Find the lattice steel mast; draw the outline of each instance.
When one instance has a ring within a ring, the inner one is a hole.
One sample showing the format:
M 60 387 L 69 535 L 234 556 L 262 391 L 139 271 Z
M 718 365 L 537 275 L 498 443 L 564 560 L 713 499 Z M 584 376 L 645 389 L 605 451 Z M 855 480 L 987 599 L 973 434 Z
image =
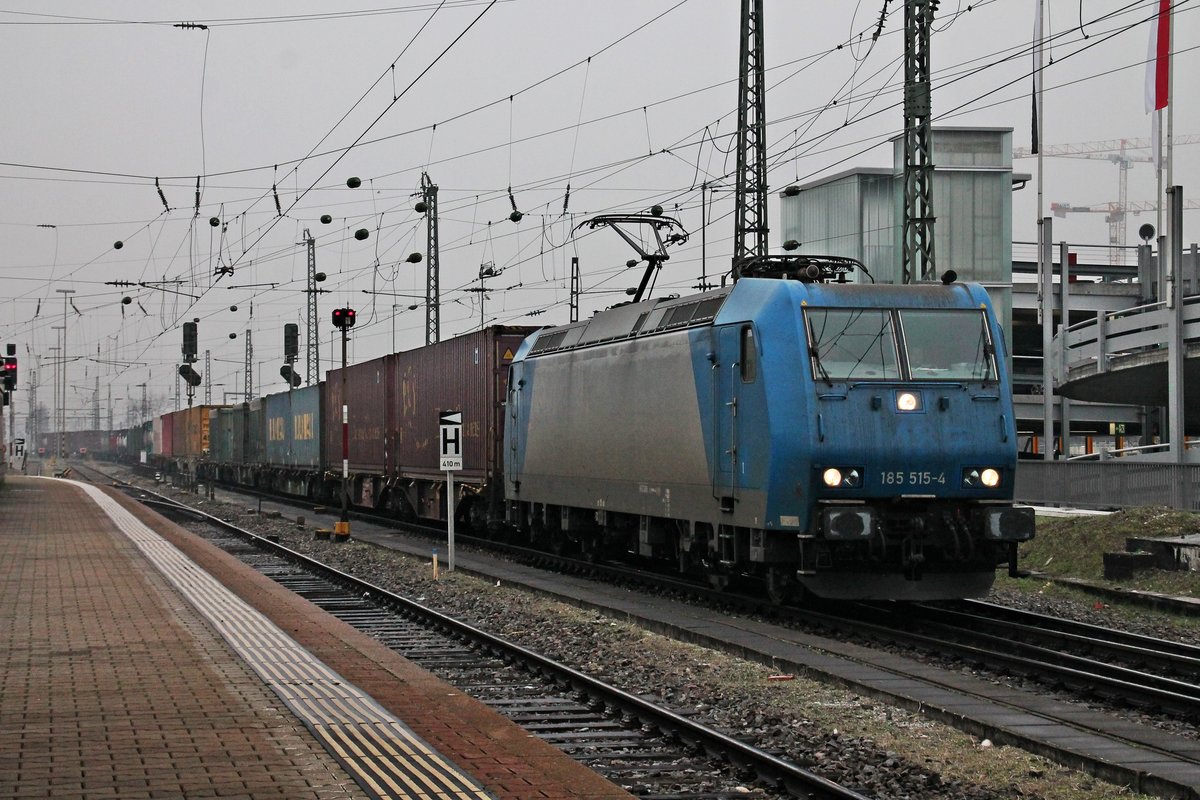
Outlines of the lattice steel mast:
M 740 22 L 739 91 L 737 131 L 737 151 L 735 201 L 735 232 L 732 273 L 734 281 L 739 279 L 744 265 L 748 259 L 766 255 L 768 228 L 766 194 L 765 104 L 763 0 L 742 0 Z
M 902 280 L 905 284 L 919 280 L 933 280 L 935 276 L 934 243 L 934 220 L 932 198 L 933 165 L 932 160 L 930 71 L 929 49 L 931 24 L 940 0 L 905 0 L 905 41 L 904 144 L 905 158 Z
M 426 345 L 440 342 L 440 304 L 439 273 L 440 267 L 438 233 L 438 216 L 437 197 L 438 187 L 432 182 L 427 173 L 422 173 L 421 180 L 422 198 L 426 205 L 427 223 L 427 266 L 426 319 Z
M 306 227 L 304 233 L 304 242 L 308 247 L 308 386 L 315 386 L 321 379 L 321 343 L 320 332 L 317 326 L 317 240 L 313 238 Z

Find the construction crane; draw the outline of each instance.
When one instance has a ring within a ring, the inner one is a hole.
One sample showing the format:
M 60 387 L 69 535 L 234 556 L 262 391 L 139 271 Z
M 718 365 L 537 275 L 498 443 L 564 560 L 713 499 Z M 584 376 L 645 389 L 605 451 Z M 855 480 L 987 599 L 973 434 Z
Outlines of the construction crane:
M 1116 202 L 1093 206 L 1071 206 L 1067 204 L 1052 204 L 1051 208 L 1055 215 L 1061 217 L 1072 211 L 1102 212 L 1107 214 L 1106 218 L 1109 228 L 1110 259 L 1114 263 L 1119 263 L 1127 240 L 1126 214 L 1135 211 L 1128 203 L 1128 172 L 1134 163 L 1153 163 L 1153 158 L 1147 154 L 1131 154 L 1130 150 L 1150 152 L 1153 144 L 1149 138 L 1099 141 L 1060 145 L 1048 145 L 1041 148 L 1042 156 L 1091 159 L 1110 161 L 1117 165 L 1119 170 L 1118 198 Z M 1173 136 L 1173 146 L 1200 143 L 1200 135 Z M 1035 156 L 1028 148 L 1018 148 L 1013 151 L 1013 160 Z
M 1079 206 L 1062 203 L 1051 203 L 1051 211 L 1057 217 L 1065 217 L 1067 213 L 1077 213 L 1084 212 L 1112 214 L 1119 204 L 1115 202 L 1110 202 L 1087 206 Z M 1141 201 L 1134 201 L 1123 204 L 1123 212 L 1137 214 L 1148 212 L 1157 212 L 1158 206 L 1155 202 Z M 1185 200 L 1183 210 L 1193 210 L 1200 209 L 1200 201 L 1194 200 Z

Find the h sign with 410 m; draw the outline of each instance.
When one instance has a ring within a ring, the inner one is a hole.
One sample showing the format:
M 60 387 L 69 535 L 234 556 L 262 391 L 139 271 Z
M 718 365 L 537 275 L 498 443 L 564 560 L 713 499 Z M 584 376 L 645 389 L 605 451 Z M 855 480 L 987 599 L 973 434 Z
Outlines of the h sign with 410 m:
M 462 414 L 459 410 L 439 413 L 440 441 L 441 445 L 440 458 L 440 469 L 444 471 L 463 470 L 462 445 Z

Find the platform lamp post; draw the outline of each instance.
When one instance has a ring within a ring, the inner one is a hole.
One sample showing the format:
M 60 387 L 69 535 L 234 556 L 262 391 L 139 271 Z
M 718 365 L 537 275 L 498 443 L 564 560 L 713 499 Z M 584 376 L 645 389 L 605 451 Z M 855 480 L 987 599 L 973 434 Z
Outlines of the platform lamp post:
M 348 426 L 348 400 L 346 392 L 347 342 L 349 329 L 354 326 L 356 319 L 355 309 L 347 307 L 333 309 L 332 316 L 333 325 L 341 331 L 342 355 L 342 367 L 340 375 L 340 395 L 342 403 L 342 451 L 341 520 L 335 524 L 334 538 L 337 542 L 349 540 L 350 530 L 348 511 L 349 479 L 348 474 L 349 439 Z

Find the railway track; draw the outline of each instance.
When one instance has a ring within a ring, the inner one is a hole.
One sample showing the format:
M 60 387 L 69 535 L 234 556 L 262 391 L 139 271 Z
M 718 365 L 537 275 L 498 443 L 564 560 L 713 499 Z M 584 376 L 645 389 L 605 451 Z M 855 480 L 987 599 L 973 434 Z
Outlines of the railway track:
M 866 800 L 865 796 L 641 697 L 634 696 L 545 657 L 498 638 L 189 507 L 130 486 L 131 495 L 196 530 L 198 522 L 210 530 L 205 538 L 270 578 L 432 672 L 636 795 L 663 799 L 806 797 L 815 800 Z
M 926 605 L 865 604 L 826 615 L 804 614 L 804 620 L 839 632 L 910 650 L 917 649 L 939 659 L 951 658 L 992 672 L 1014 674 L 1038 681 L 1049 690 L 1065 691 L 1082 700 L 1101 699 L 1119 707 L 1130 707 L 1191 722 L 1200 721 L 1200 686 L 1195 681 L 1200 671 L 1200 647 L 1003 608 L 988 603 L 969 603 L 958 609 Z

